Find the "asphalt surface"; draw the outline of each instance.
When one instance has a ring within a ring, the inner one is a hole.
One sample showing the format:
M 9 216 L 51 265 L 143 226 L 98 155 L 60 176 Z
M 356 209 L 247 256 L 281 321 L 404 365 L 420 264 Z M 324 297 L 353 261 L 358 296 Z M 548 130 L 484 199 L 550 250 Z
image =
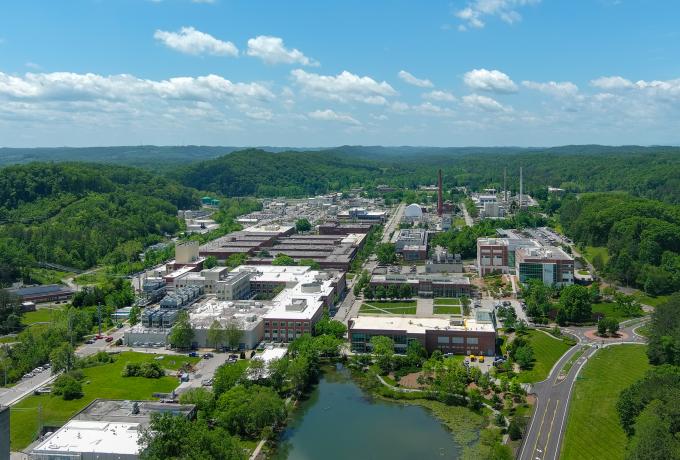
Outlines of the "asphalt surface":
M 33 391 L 53 381 L 57 376 L 52 374 L 48 369 L 31 378 L 23 379 L 11 388 L 0 388 L 0 404 L 10 406 L 16 403 L 25 397 L 33 393 Z M 84 344 L 77 348 L 76 355 L 80 357 L 85 357 L 96 353 L 100 351 L 110 350 L 113 343 L 119 338 L 123 336 L 123 329 L 109 334 L 115 339 L 111 342 L 107 342 L 103 339 L 95 341 L 93 344 Z
M 621 328 L 621 338 L 613 339 L 602 339 L 586 334 L 595 330 L 591 327 L 577 328 L 564 328 L 563 332 L 569 332 L 578 339 L 578 343 L 563 355 L 553 368 L 546 380 L 534 384 L 530 392 L 536 396 L 537 401 L 535 410 L 524 439 L 518 458 L 520 460 L 557 460 L 567 423 L 568 410 L 573 387 L 579 373 L 588 360 L 602 347 L 625 343 L 645 343 L 645 338 L 635 334 L 634 330 L 645 320 L 636 319 L 622 323 Z M 583 354 L 575 361 L 565 376 L 560 374 L 566 363 L 574 357 L 580 350 L 584 350 Z

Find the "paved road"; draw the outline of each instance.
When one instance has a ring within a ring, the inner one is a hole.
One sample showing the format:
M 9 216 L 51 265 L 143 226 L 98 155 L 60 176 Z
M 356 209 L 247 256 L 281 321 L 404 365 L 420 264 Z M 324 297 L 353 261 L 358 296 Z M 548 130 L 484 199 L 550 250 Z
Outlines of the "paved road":
M 556 364 L 546 380 L 534 384 L 531 392 L 535 394 L 537 401 L 535 410 L 518 457 L 519 460 L 556 460 L 559 456 L 560 448 L 566 428 L 568 411 L 573 386 L 580 371 L 585 364 L 601 347 L 624 343 L 645 343 L 645 338 L 636 334 L 634 330 L 642 324 L 646 319 L 636 319 L 621 323 L 621 339 L 603 339 L 595 337 L 591 333 L 596 330 L 591 327 L 567 328 L 563 331 L 572 333 L 578 340 L 578 344 L 568 350 Z M 582 355 L 575 361 L 566 375 L 561 374 L 563 367 L 577 354 L 583 351 Z
M 389 243 L 392 232 L 396 231 L 400 222 L 405 208 L 405 203 L 400 203 L 392 214 L 384 228 L 383 233 L 382 239 L 381 243 Z
M 464 203 L 460 202 L 459 207 L 461 210 L 463 214 L 464 219 L 467 226 L 472 227 L 474 224 L 474 222 L 471 216 L 470 216 Z
M 10 406 L 16 403 L 28 395 L 33 393 L 34 390 L 53 381 L 57 375 L 52 375 L 50 371 L 46 370 L 31 378 L 19 381 L 16 385 L 10 388 L 0 388 L 0 404 Z M 115 339 L 110 343 L 103 340 L 98 340 L 93 344 L 84 344 L 77 348 L 76 355 L 80 357 L 88 356 L 96 353 L 99 351 L 111 350 L 111 344 L 115 342 L 118 338 L 122 337 L 125 329 L 121 329 L 111 334 Z

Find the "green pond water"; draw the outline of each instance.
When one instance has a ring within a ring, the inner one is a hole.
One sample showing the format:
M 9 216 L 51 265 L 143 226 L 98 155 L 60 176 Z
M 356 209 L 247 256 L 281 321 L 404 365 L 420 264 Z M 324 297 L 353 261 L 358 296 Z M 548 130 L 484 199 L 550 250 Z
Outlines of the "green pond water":
M 280 460 L 300 460 L 371 459 L 382 460 L 419 459 L 458 459 L 461 451 L 448 430 L 423 407 L 370 398 L 352 379 L 348 370 L 339 366 L 326 369 L 318 385 L 308 400 L 304 401 L 296 411 L 286 430 L 282 433 L 277 451 L 273 458 Z

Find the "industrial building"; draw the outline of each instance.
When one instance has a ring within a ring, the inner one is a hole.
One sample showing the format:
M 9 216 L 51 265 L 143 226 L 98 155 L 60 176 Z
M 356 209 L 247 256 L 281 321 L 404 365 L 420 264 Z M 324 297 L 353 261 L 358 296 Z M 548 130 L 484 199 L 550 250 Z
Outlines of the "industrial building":
M 80 412 L 59 429 L 34 447 L 31 452 L 31 458 L 37 460 L 60 460 L 69 459 L 92 460 L 135 460 L 139 458 L 140 447 L 138 443 L 142 429 L 149 425 L 152 413 L 171 413 L 176 416 L 191 418 L 195 415 L 195 406 L 147 401 L 130 401 L 97 399 Z
M 230 255 L 238 254 L 255 255 L 262 251 L 266 250 L 272 246 L 277 238 L 287 236 L 293 234 L 295 230 L 295 226 L 266 225 L 250 227 L 243 230 L 231 233 L 202 245 L 199 249 L 199 254 L 204 257 L 213 256 L 220 260 L 226 260 Z
M 9 289 L 8 292 L 18 297 L 21 302 L 32 302 L 36 303 L 62 301 L 70 299 L 73 295 L 74 291 L 66 286 L 58 284 L 53 284 L 49 285 L 43 285 Z
M 347 210 L 337 212 L 337 219 L 363 221 L 367 221 L 381 223 L 385 221 L 387 213 L 381 210 L 367 210 L 366 208 L 358 207 L 353 207 Z
M 462 259 L 460 254 L 450 254 L 447 249 L 439 246 L 437 246 L 434 250 L 431 257 L 426 261 L 425 270 L 428 273 L 463 273 L 464 269 Z
M 239 348 L 252 349 L 263 339 L 276 342 L 286 342 L 306 332 L 311 333 L 314 325 L 321 317 L 324 311 L 332 306 L 343 295 L 346 288 L 345 272 L 339 271 L 316 271 L 307 266 L 294 266 L 248 265 L 237 267 L 222 280 L 218 281 L 216 292 L 207 299 L 188 308 L 193 301 L 177 295 L 171 297 L 159 308 L 145 310 L 140 323 L 125 332 L 124 341 L 129 347 L 138 344 L 166 344 L 170 329 L 182 309 L 187 309 L 194 334 L 193 347 L 212 347 L 207 342 L 207 331 L 216 320 L 224 327 L 231 323 L 237 325 L 242 333 Z M 197 286 L 186 285 L 177 289 L 174 294 L 200 290 Z M 269 301 L 249 300 L 254 296 L 271 297 Z M 230 287 L 221 289 L 222 283 L 226 286 L 231 283 Z M 181 299 L 187 303 L 178 306 Z M 225 299 L 233 295 L 233 299 Z
M 318 225 L 318 231 L 320 235 L 343 235 L 367 233 L 371 230 L 372 227 L 376 225 L 375 223 L 365 222 L 345 222 L 331 221 Z
M 401 274 L 376 274 L 372 275 L 369 284 L 374 289 L 380 286 L 387 288 L 394 285 L 399 286 L 408 285 L 411 289 L 412 295 L 416 295 L 423 298 L 454 297 L 471 296 L 473 288 L 468 277 L 452 275 L 441 273 L 431 274 L 413 273 Z
M 411 261 L 425 260 L 427 257 L 428 231 L 424 229 L 401 229 L 397 235 L 395 241 L 395 251 L 402 256 L 404 260 Z
M 496 329 L 493 314 L 483 313 L 474 319 L 431 317 L 426 318 L 410 316 L 359 316 L 349 320 L 349 338 L 352 351 L 361 353 L 370 351 L 371 347 L 370 341 L 373 336 L 386 336 L 393 339 L 396 352 L 405 352 L 409 342 L 413 340 L 419 341 L 429 353 L 439 349 L 444 353 L 485 355 L 491 356 L 495 355 L 496 335 Z
M 192 344 L 194 348 L 201 348 L 212 347 L 216 345 L 208 342 L 208 332 L 213 323 L 217 321 L 223 330 L 231 326 L 235 326 L 240 332 L 239 343 L 237 347 L 239 350 L 254 349 L 264 336 L 263 317 L 270 309 L 271 302 L 266 302 L 246 300 L 236 301 L 219 301 L 211 299 L 198 306 L 190 312 L 190 322 L 194 335 Z M 227 345 L 226 340 L 222 345 Z
M 421 206 L 416 203 L 412 203 L 405 207 L 403 214 L 402 221 L 409 223 L 419 222 L 423 217 L 423 211 Z

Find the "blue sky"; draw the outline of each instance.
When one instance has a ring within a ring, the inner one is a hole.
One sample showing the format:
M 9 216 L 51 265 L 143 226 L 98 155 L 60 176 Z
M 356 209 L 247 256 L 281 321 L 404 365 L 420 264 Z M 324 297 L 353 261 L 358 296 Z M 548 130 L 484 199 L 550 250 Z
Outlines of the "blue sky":
M 40 1 L 24 0 L 0 4 L 0 146 L 63 146 L 158 144 L 321 146 L 357 144 L 460 146 L 465 145 L 508 145 L 539 146 L 591 143 L 614 144 L 680 144 L 680 2 L 663 0 L 527 0 L 369 1 L 99 0 Z

